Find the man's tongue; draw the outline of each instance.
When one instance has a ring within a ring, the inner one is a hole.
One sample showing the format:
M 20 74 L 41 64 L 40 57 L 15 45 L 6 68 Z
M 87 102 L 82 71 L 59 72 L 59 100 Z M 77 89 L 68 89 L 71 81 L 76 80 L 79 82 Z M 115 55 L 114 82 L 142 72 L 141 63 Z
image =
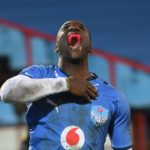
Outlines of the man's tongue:
M 77 34 L 73 33 L 74 34 L 70 34 L 68 37 L 68 42 L 69 46 L 79 46 L 82 41 L 80 34 Z

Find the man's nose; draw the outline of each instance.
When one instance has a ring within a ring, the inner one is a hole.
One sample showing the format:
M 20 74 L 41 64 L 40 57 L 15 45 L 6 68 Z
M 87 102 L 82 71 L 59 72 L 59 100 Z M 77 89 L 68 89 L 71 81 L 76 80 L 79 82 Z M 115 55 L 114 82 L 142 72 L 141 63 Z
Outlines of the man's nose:
M 71 26 L 70 25 L 69 30 L 80 30 L 79 26 L 77 26 L 73 25 L 75 26 Z

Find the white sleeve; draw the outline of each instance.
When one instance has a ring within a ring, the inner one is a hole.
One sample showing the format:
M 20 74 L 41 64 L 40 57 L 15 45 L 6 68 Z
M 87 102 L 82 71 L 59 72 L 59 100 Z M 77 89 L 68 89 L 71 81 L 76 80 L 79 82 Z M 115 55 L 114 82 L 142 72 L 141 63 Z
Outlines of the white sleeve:
M 6 81 L 2 86 L 0 90 L 0 94 L 2 101 L 6 102 L 7 103 L 13 103 L 20 102 L 24 103 L 31 102 L 38 100 L 41 98 L 51 94 L 62 92 L 68 90 L 68 87 L 67 82 L 65 78 L 51 78 L 37 79 L 33 79 L 29 77 L 22 75 L 18 75 L 16 76 L 11 78 Z

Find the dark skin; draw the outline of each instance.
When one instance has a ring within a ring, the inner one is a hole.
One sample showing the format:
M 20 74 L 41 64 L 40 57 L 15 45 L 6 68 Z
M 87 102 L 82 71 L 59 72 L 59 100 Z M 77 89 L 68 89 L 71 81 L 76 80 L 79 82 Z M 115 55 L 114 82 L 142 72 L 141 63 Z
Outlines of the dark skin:
M 70 86 L 69 92 L 76 95 L 80 96 L 84 96 L 90 102 L 92 97 L 92 99 L 96 99 L 96 98 L 98 95 L 97 89 L 89 82 L 85 79 L 90 78 L 91 74 L 88 69 L 88 54 L 91 53 L 91 40 L 90 35 L 87 29 L 84 25 L 84 24 L 79 21 L 73 20 L 74 21 L 69 21 L 63 24 L 59 31 L 57 35 L 56 42 L 56 52 L 60 53 L 59 54 L 58 67 L 65 72 L 70 76 L 68 79 Z M 81 45 L 75 48 L 69 45 L 67 41 L 68 39 L 68 35 L 71 33 L 79 33 L 82 39 Z M 128 149 L 121 149 L 124 150 L 130 150 Z M 116 150 L 120 150 L 118 149 L 113 149 Z M 131 150 L 133 148 L 129 149 Z
M 56 44 L 56 52 L 60 53 L 59 54 L 58 67 L 65 72 L 70 76 L 68 79 L 70 87 L 69 90 L 69 92 L 75 95 L 87 97 L 86 98 L 90 103 L 91 99 L 95 99 L 98 95 L 97 89 L 89 82 L 86 79 L 90 77 L 91 75 L 88 68 L 88 54 L 91 53 L 91 41 L 89 33 L 87 29 L 84 25 L 84 24 L 78 21 L 74 20 L 73 21 L 69 21 L 63 24 L 59 31 L 57 35 Z M 78 47 L 74 47 L 69 45 L 67 41 L 68 39 L 68 35 L 71 33 L 77 33 L 81 35 L 82 41 Z

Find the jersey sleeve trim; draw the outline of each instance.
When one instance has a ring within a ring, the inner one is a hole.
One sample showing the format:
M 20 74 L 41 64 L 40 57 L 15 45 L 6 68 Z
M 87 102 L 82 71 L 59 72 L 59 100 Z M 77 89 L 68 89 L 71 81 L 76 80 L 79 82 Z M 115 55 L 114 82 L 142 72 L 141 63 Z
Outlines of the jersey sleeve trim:
M 128 145 L 130 146 L 121 146 L 117 147 L 113 146 L 111 147 L 115 150 L 126 150 L 132 148 L 132 144 Z

